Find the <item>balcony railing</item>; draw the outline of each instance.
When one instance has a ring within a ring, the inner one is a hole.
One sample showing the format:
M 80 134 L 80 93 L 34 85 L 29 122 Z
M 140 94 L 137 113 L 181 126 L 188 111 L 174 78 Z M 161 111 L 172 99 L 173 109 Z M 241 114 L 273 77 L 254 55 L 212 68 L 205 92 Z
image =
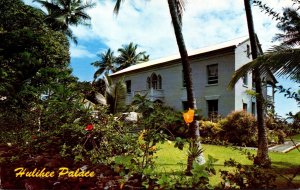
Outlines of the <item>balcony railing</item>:
M 154 101 L 158 99 L 162 100 L 164 97 L 164 90 L 158 89 L 154 89 L 152 88 L 148 90 L 144 90 L 136 91 L 135 90 L 134 95 L 139 94 L 143 96 L 148 95 L 146 96 L 149 100 Z

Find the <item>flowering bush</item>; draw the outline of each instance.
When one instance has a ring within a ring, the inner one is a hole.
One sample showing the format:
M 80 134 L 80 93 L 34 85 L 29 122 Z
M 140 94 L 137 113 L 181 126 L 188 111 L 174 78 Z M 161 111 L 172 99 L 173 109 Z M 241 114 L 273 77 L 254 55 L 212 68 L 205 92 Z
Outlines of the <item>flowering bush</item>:
M 221 125 L 219 123 L 215 123 L 210 121 L 200 121 L 199 126 L 200 124 L 200 131 L 201 137 L 210 138 L 216 138 L 218 135 L 222 130 Z
M 220 133 L 220 137 L 223 141 L 227 141 L 235 145 L 244 146 L 244 145 L 249 146 L 256 146 L 257 144 L 257 128 L 256 121 L 255 117 L 248 113 L 244 111 L 237 111 L 230 113 L 226 118 L 219 121 L 219 123 L 221 126 L 222 130 Z

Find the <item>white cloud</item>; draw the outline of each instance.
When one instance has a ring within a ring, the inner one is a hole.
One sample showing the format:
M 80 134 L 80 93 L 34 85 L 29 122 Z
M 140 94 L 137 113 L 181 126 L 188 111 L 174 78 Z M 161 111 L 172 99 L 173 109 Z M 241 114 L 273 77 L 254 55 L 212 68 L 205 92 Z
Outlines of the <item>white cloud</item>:
M 71 45 L 70 49 L 71 55 L 71 57 L 74 58 L 92 58 L 96 57 L 96 55 L 90 52 L 86 49 L 86 47 L 79 45 L 80 46 L 76 46 L 72 44 Z
M 74 34 L 80 41 L 86 44 L 92 41 L 98 41 L 116 51 L 121 46 L 130 42 L 138 43 L 141 51 L 145 51 L 149 54 L 151 59 L 170 55 L 178 52 L 176 41 L 172 26 L 168 7 L 167 0 L 126 0 L 122 3 L 119 15 L 114 15 L 113 10 L 115 1 L 107 0 L 106 1 L 94 0 L 98 4 L 93 8 L 86 11 L 91 17 L 91 27 L 82 26 L 72 27 Z M 188 50 L 194 49 L 233 39 L 248 34 L 243 1 L 231 0 L 197 0 L 189 0 L 186 4 L 186 8 L 183 19 L 183 34 Z M 276 21 L 264 13 L 257 6 L 252 6 L 255 28 L 263 48 L 265 51 L 271 47 L 273 38 L 278 31 L 276 27 Z M 265 0 L 262 1 L 279 12 L 282 12 L 282 7 L 286 7 L 292 5 L 292 1 L 280 0 Z M 72 48 L 72 55 L 76 56 L 86 54 L 86 56 L 91 56 L 87 50 L 79 47 Z M 23 0 L 29 4 L 33 4 L 31 0 Z M 99 52 L 100 50 L 94 50 Z
M 99 40 L 108 47 L 116 50 L 123 44 L 127 44 L 131 42 L 140 44 L 140 50 L 147 51 L 151 58 L 156 58 L 173 54 L 178 52 L 175 37 L 172 26 L 168 6 L 166 0 L 152 0 L 148 1 L 134 0 L 125 0 L 118 15 L 113 15 L 114 1 L 99 1 L 93 9 L 88 10 L 88 14 L 92 17 L 91 24 L 92 28 L 80 27 L 74 28 L 74 34 L 81 40 Z M 194 49 L 243 36 L 248 34 L 244 9 L 243 1 L 229 0 L 224 1 L 216 0 L 211 0 L 191 1 L 187 1 L 186 8 L 183 19 L 183 35 L 188 49 Z M 253 7 L 253 14 L 255 22 L 255 27 L 264 49 L 270 48 L 271 42 L 273 37 L 278 31 L 276 28 L 276 22 L 264 13 L 257 7 Z M 273 0 L 265 1 L 271 6 L 277 7 L 280 12 L 282 5 L 278 6 L 278 2 Z
M 74 34 L 81 42 L 88 43 L 96 40 L 116 51 L 122 45 L 130 42 L 139 43 L 141 51 L 147 51 L 151 59 L 155 58 L 170 55 L 178 52 L 175 37 L 172 26 L 168 7 L 167 0 L 124 0 L 118 16 L 114 15 L 113 10 L 115 1 L 105 1 L 93 0 L 98 4 L 93 8 L 86 11 L 91 17 L 91 27 L 82 26 L 72 27 Z M 183 19 L 183 35 L 188 49 L 196 49 L 205 46 L 247 35 L 247 27 L 244 9 L 243 1 L 231 0 L 200 0 L 202 1 L 189 0 L 186 4 L 186 8 Z M 253 7 L 253 14 L 256 31 L 262 44 L 263 49 L 267 49 L 271 47 L 272 38 L 278 31 L 276 27 L 276 21 L 264 13 L 257 7 Z M 281 0 L 264 0 L 270 7 L 274 7 L 274 10 L 281 12 L 283 7 L 291 5 L 291 2 Z M 74 57 L 87 49 L 81 49 L 77 47 L 78 50 L 72 50 Z M 32 4 L 31 0 L 23 0 L 27 3 Z

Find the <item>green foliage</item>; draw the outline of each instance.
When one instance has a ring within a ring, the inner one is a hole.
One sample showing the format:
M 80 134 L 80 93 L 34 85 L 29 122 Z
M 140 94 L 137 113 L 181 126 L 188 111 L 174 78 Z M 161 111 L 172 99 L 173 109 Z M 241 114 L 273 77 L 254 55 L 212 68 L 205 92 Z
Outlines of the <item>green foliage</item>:
M 85 106 L 82 101 L 82 96 L 74 87 L 72 83 L 67 85 L 59 84 L 53 86 L 47 90 L 49 93 L 44 95 L 44 101 L 41 102 L 40 111 L 40 126 L 44 129 L 53 129 L 61 126 L 65 124 L 71 124 L 75 122 L 75 121 L 79 119 L 79 123 L 82 124 L 89 121 L 92 116 L 92 110 Z
M 127 45 L 123 45 L 122 48 L 120 48 L 118 49 L 119 55 L 116 59 L 116 63 L 117 62 L 119 66 L 117 69 L 117 70 L 121 70 L 133 65 L 143 62 L 147 61 L 149 60 L 149 56 L 148 54 L 147 56 L 145 51 L 137 53 L 137 49 L 138 45 L 133 43 L 134 42 L 131 42 Z
M 288 134 L 293 134 L 300 133 L 300 111 L 294 114 L 290 112 L 286 115 L 289 116 L 286 118 L 292 121 L 292 122 L 290 126 L 290 131 L 289 131 L 290 133 Z
M 242 146 L 244 145 L 251 146 L 255 146 L 257 143 L 257 130 L 256 121 L 255 117 L 248 113 L 244 111 L 236 111 L 238 112 L 233 112 L 230 114 L 224 119 L 219 122 L 222 127 L 222 132 L 220 132 L 220 136 L 222 140 L 227 141 L 234 144 L 234 145 L 238 145 Z
M 210 144 L 218 144 L 222 145 L 230 143 L 235 145 L 244 146 L 256 146 L 257 144 L 256 140 L 257 136 L 256 120 L 251 114 L 243 111 L 236 111 L 238 112 L 233 112 L 226 117 L 215 122 L 209 121 L 200 121 L 200 131 L 201 137 L 203 142 Z
M 269 140 L 267 140 L 271 143 L 284 143 L 284 138 L 289 134 L 292 129 L 291 130 L 290 125 L 285 119 L 280 116 L 275 114 L 269 113 L 267 117 L 266 118 L 266 126 L 269 130 L 269 132 L 268 136 Z
M 25 148 L 32 154 L 37 154 L 43 152 L 51 152 L 52 154 L 59 153 L 63 158 L 73 159 L 78 162 L 90 162 L 94 164 L 98 164 L 102 163 L 109 164 L 113 161 L 115 156 L 122 155 L 134 154 L 138 147 L 136 139 L 137 139 L 137 135 L 129 132 L 132 130 L 132 126 L 127 126 L 122 122 L 115 119 L 113 115 L 109 115 L 104 112 L 98 112 L 97 117 L 89 121 L 93 123 L 93 130 L 89 131 L 85 130 L 85 126 L 82 122 L 62 125 L 63 126 L 56 127 L 50 130 L 44 130 L 40 131 L 34 130 L 26 140 L 27 142 Z M 88 124 L 86 120 L 84 124 Z
M 168 187 L 169 189 L 171 183 L 173 183 L 169 177 L 165 176 L 166 177 L 157 178 L 157 174 L 154 172 L 155 164 L 154 160 L 157 149 L 156 147 L 157 143 L 164 143 L 168 139 L 175 139 L 175 138 L 169 129 L 172 124 L 173 126 L 176 120 L 173 116 L 175 112 L 171 109 L 158 104 L 153 103 L 146 99 L 145 96 L 138 95 L 133 102 L 131 109 L 134 111 L 139 111 L 143 117 L 136 123 L 136 127 L 141 130 L 137 139 L 135 149 L 130 155 L 115 158 L 115 168 L 118 168 L 125 181 L 130 176 L 139 176 L 138 178 L 142 181 L 144 186 L 148 188 L 152 188 L 158 185 L 162 187 Z M 176 146 L 182 150 L 185 140 L 178 137 L 176 139 Z
M 128 45 L 124 45 L 120 48 L 118 49 L 119 55 L 115 56 L 113 51 L 109 48 L 108 47 L 107 51 L 98 55 L 100 59 L 90 64 L 97 68 L 97 70 L 94 75 L 94 80 L 98 79 L 98 77 L 102 75 L 106 75 L 126 68 L 133 65 L 143 62 L 148 61 L 150 56 L 145 53 L 147 52 L 137 52 L 138 45 L 133 43 L 134 42 L 130 42 Z
M 105 90 L 104 94 L 96 93 L 95 96 L 97 103 L 99 103 L 103 105 L 108 106 L 109 110 L 109 113 L 115 114 L 118 112 L 122 112 L 125 108 L 125 101 L 126 91 L 126 87 L 122 79 L 115 82 L 110 78 L 111 77 L 106 76 L 102 79 L 105 83 Z
M 200 121 L 199 126 L 200 124 L 200 131 L 201 137 L 208 138 L 216 138 L 219 133 L 223 130 L 220 124 L 221 123 L 217 123 L 209 121 Z
M 84 2 L 81 0 L 53 0 L 50 2 L 46 0 L 34 0 L 37 2 L 47 9 L 47 13 L 43 13 L 46 15 L 47 14 L 45 21 L 48 25 L 48 26 L 54 30 L 63 32 L 68 36 L 76 43 L 77 43 L 77 39 L 73 35 L 73 33 L 69 26 L 76 26 L 80 24 L 85 25 L 89 25 L 88 21 L 91 19 L 89 15 L 85 12 L 87 10 L 86 9 L 94 7 L 97 4 L 90 2 Z
M 0 34 L 0 55 L 1 71 L 0 79 L 1 83 L 0 92 L 1 101 L 0 108 L 0 119 L 2 127 L 17 129 L 24 127 L 36 126 L 37 120 L 39 113 L 36 112 L 38 103 L 40 105 L 40 98 L 45 89 L 52 89 L 46 85 L 56 82 L 57 78 L 62 78 L 62 74 L 66 78 L 72 78 L 68 72 L 69 58 L 69 44 L 67 39 L 63 33 L 52 30 L 44 23 L 45 17 L 40 10 L 26 5 L 22 2 L 18 0 L 10 0 L 5 2 L 1 1 L 0 6 L 1 15 L 0 16 L 0 27 L 2 32 Z
M 279 93 L 283 93 L 286 98 L 293 99 L 296 101 L 299 106 L 300 106 L 300 94 L 299 90 L 298 92 L 295 92 L 291 91 L 291 88 L 286 89 L 281 85 L 277 86 L 276 85 L 276 89 Z
M 141 120 L 139 125 L 143 128 L 142 126 L 151 126 L 151 125 L 159 127 L 171 137 L 173 141 L 176 137 L 186 137 L 188 132 L 188 129 L 184 123 L 182 116 L 182 113 L 179 112 L 169 107 L 163 106 L 164 105 L 154 103 L 147 99 L 147 95 L 142 96 L 144 95 L 137 94 L 134 98 L 131 105 L 131 110 L 134 111 L 141 113 L 145 119 Z
M 221 135 L 221 134 L 223 130 L 220 121 L 222 121 L 220 118 L 217 122 L 207 121 L 201 120 L 199 124 L 200 126 L 200 132 L 201 142 L 207 144 L 225 145 L 228 144 L 227 139 L 223 139 Z
M 189 176 L 185 175 L 182 171 L 182 173 L 165 173 L 159 174 L 153 173 L 151 177 L 153 177 L 151 179 L 155 181 L 155 184 L 158 184 L 157 188 L 160 189 L 209 189 L 213 189 L 209 182 L 209 177 L 216 174 L 214 167 L 215 162 L 217 162 L 217 159 L 213 158 L 212 156 L 208 155 L 208 159 L 206 163 L 202 165 L 200 165 L 194 162 L 193 164 L 193 168 L 191 171 L 191 175 Z
M 99 76 L 103 74 L 107 75 L 116 71 L 117 68 L 116 63 L 116 57 L 114 56 L 114 52 L 109 48 L 105 53 L 101 53 L 98 55 L 100 58 L 101 59 L 90 64 L 93 65 L 95 67 L 99 67 L 95 73 L 94 76 L 94 80 L 96 80 Z
M 299 133 L 300 132 L 299 121 L 300 121 L 299 117 L 299 113 L 293 114 L 290 111 L 290 113 L 286 115 L 289 117 L 285 118 L 273 113 L 268 113 L 268 117 L 266 119 L 266 125 L 270 131 L 270 136 L 269 136 L 271 139 L 272 140 L 279 143 L 284 143 L 284 138 L 289 137 L 287 136 L 292 136 Z
M 234 171 L 233 172 L 227 171 L 221 171 L 221 176 L 223 180 L 223 182 L 221 182 L 221 189 L 272 189 L 276 187 L 274 184 L 276 177 L 276 176 L 271 170 L 267 170 L 260 167 L 256 165 L 243 165 L 239 163 L 232 159 L 227 160 L 229 161 L 225 161 L 224 165 L 228 167 L 234 167 Z

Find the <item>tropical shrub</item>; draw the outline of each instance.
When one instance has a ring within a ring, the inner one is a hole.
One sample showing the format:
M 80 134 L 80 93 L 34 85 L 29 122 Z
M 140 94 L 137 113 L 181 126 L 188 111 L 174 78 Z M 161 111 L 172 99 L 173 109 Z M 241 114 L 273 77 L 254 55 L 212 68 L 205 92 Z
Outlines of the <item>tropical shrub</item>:
M 229 143 L 225 141 L 220 138 L 220 134 L 223 129 L 222 129 L 220 124 L 219 122 L 205 121 L 203 121 L 203 120 L 199 122 L 200 129 L 200 133 L 201 141 L 202 143 L 209 144 L 222 145 L 227 144 Z
M 199 126 L 200 124 L 200 131 L 201 137 L 210 138 L 216 138 L 218 135 L 222 130 L 221 125 L 218 123 L 213 122 L 209 121 L 200 121 Z
M 167 107 L 159 105 L 159 106 L 154 107 L 158 110 L 155 111 L 157 117 L 161 117 L 161 125 L 164 127 L 168 134 L 169 134 L 173 137 L 187 137 L 188 133 L 188 129 L 184 122 L 182 115 L 182 113 L 174 110 L 174 109 Z
M 165 132 L 173 138 L 177 136 L 184 137 L 187 135 L 188 130 L 184 123 L 181 113 L 169 107 L 164 106 L 160 104 L 154 103 L 149 100 L 144 96 L 137 94 L 134 98 L 131 107 L 132 110 L 141 113 L 143 117 L 138 123 L 138 125 L 141 129 L 148 128 L 159 128 Z
M 235 145 L 244 146 L 256 146 L 257 144 L 257 130 L 256 121 L 255 117 L 248 113 L 244 111 L 237 111 L 230 113 L 227 117 L 219 121 L 219 123 L 221 126 L 222 130 L 220 133 L 220 137 L 223 141 L 227 141 Z
M 191 175 L 187 176 L 184 172 L 165 173 L 158 173 L 152 172 L 152 174 L 150 178 L 154 183 L 154 185 L 150 186 L 149 181 L 151 182 L 151 180 L 147 180 L 142 184 L 146 184 L 145 187 L 149 189 L 198 189 L 200 190 L 213 189 L 213 187 L 209 182 L 209 177 L 213 175 L 216 175 L 216 171 L 214 167 L 214 165 L 217 161 L 218 160 L 209 155 L 208 154 L 208 158 L 205 164 L 201 165 L 200 165 L 195 162 L 193 163 L 193 167 L 191 171 Z
M 225 170 L 221 171 L 221 177 L 223 180 L 221 183 L 221 188 L 219 189 L 273 189 L 277 187 L 274 184 L 275 181 L 277 176 L 271 172 L 263 168 L 256 165 L 243 165 L 239 163 L 232 159 L 231 159 L 224 162 L 224 166 L 230 167 L 234 167 L 234 171 L 229 171 Z

